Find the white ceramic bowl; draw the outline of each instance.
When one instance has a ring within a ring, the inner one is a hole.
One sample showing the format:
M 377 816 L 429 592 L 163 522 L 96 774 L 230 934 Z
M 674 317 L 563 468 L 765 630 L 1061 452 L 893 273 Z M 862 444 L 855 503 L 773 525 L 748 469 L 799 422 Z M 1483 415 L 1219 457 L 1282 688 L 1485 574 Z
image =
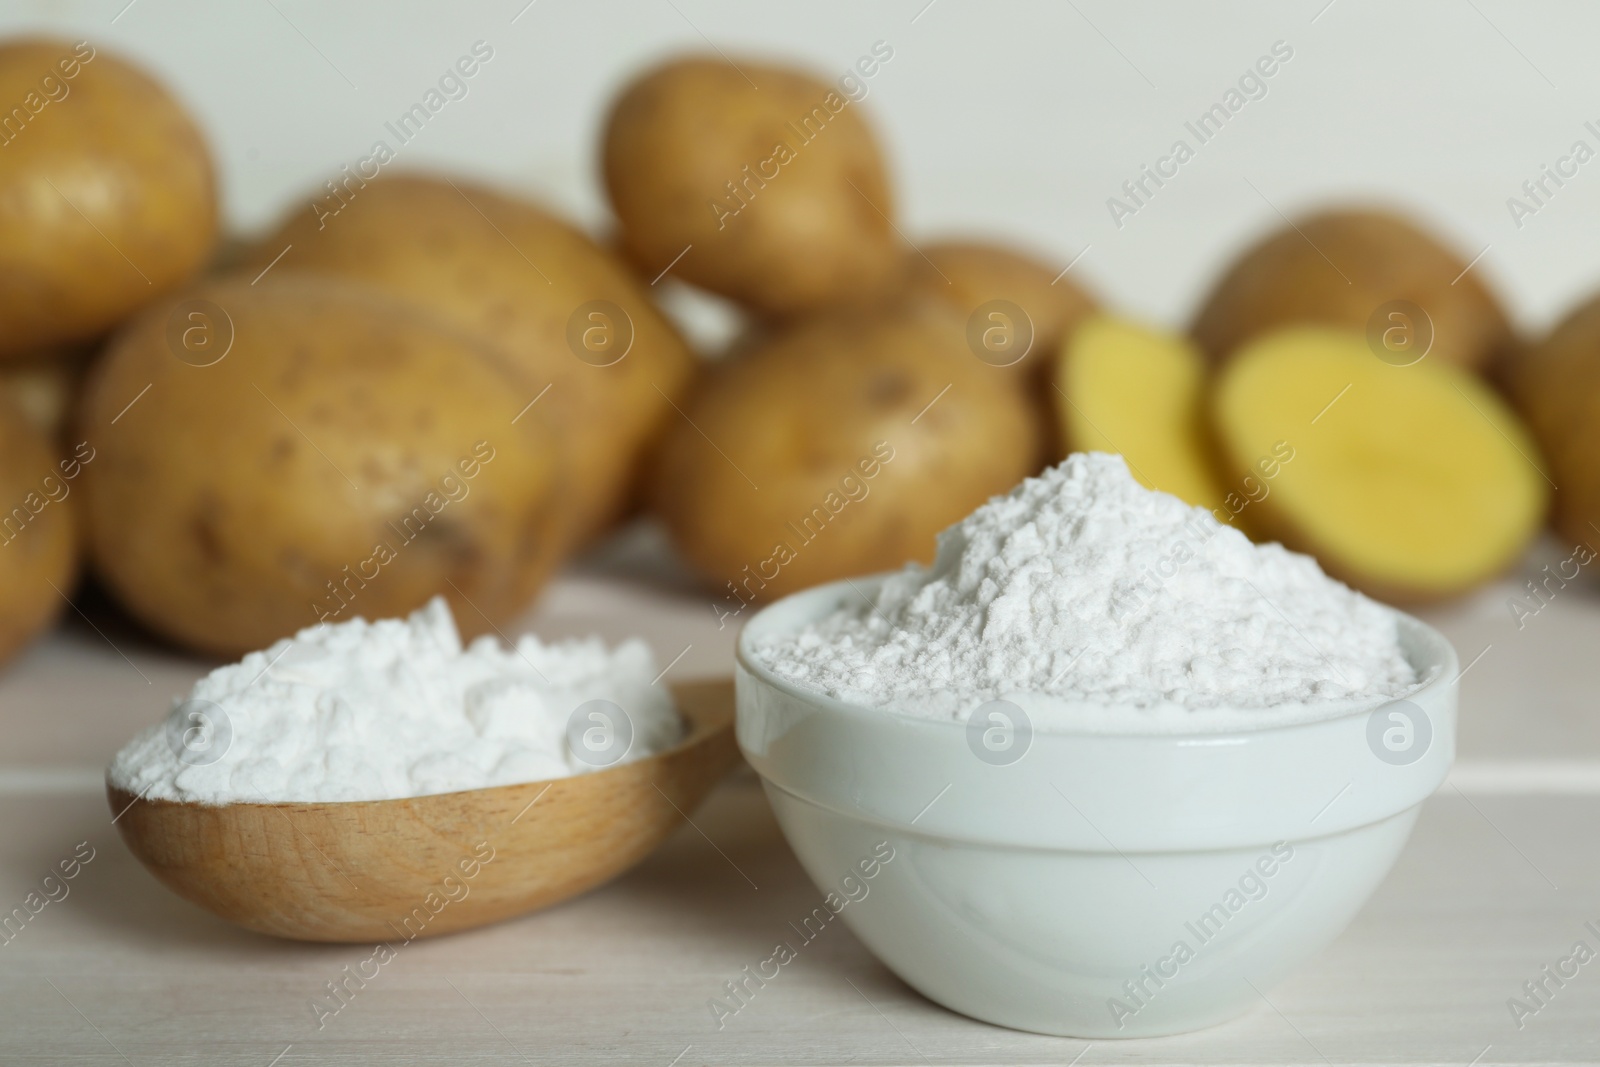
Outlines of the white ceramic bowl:
M 1443 636 L 1410 616 L 1400 616 L 1404 652 L 1428 682 L 1404 701 L 1354 705 L 1332 718 L 1270 728 L 1187 734 L 1034 732 L 1018 759 L 984 745 L 984 724 L 924 719 L 841 702 L 781 680 L 752 656 L 753 642 L 791 632 L 874 589 L 876 581 L 821 586 L 778 601 L 753 617 L 739 639 L 736 670 L 738 742 L 760 777 L 786 838 L 815 883 L 860 940 L 906 982 L 934 1001 L 972 1017 L 1017 1029 L 1088 1038 L 1165 1035 L 1213 1025 L 1247 1011 L 1275 981 L 1325 947 L 1343 929 L 1388 872 L 1409 835 L 1421 803 L 1443 782 L 1454 756 L 1458 666 L 1454 650 Z

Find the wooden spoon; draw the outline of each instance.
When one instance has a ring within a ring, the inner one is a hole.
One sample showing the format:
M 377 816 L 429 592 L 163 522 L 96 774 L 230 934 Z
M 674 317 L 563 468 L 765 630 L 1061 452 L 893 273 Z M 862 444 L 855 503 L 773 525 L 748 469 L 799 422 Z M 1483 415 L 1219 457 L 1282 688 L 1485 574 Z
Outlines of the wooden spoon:
M 597 887 L 640 861 L 664 840 L 739 758 L 733 735 L 733 683 L 725 680 L 672 687 L 688 733 L 678 745 L 657 755 L 602 770 L 546 781 L 386 801 L 209 805 L 138 798 L 108 783 L 108 797 L 122 837 L 136 857 L 170 890 L 226 919 L 258 932 L 308 941 L 405 941 L 475 927 L 551 905 Z

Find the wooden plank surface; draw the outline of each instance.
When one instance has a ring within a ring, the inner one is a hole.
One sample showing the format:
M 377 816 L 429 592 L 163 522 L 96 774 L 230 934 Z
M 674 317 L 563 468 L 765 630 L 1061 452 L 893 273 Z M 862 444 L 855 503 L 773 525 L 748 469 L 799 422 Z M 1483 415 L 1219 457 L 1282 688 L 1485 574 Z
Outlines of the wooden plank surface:
M 559 908 L 494 927 L 405 946 L 331 1016 L 325 983 L 365 972 L 371 946 L 298 945 L 240 931 L 166 893 L 118 846 L 100 796 L 0 798 L 0 901 L 17 902 L 83 840 L 96 851 L 60 901 L 49 904 L 0 951 L 0 1063 L 266 1064 L 289 1047 L 280 1064 L 518 1063 L 654 1065 L 718 1064 L 1065 1063 L 1083 1051 L 1082 1063 L 1468 1063 L 1487 1049 L 1479 1064 L 1600 1061 L 1600 961 L 1584 969 L 1518 1030 L 1505 1002 L 1580 939 L 1596 942 L 1583 923 L 1600 923 L 1600 855 L 1572 847 L 1570 828 L 1600 826 L 1600 797 L 1437 796 L 1428 802 L 1411 845 L 1378 895 L 1333 947 L 1235 1023 L 1192 1035 L 1153 1041 L 1093 1043 L 1020 1034 L 964 1019 L 920 998 L 874 961 L 843 926 L 830 926 L 720 1030 L 706 1004 L 741 967 L 761 960 L 820 899 L 779 837 L 758 787 L 747 772 L 726 784 L 662 851 L 616 883 Z

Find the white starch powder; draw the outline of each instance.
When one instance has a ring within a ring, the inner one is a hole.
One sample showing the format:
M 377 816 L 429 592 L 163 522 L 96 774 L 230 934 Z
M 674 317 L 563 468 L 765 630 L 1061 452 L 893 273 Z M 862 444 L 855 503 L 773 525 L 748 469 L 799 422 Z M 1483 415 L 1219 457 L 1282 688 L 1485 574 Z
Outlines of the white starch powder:
M 151 798 L 206 803 L 382 800 L 562 777 L 649 755 L 675 744 L 683 730 L 669 691 L 656 683 L 653 656 L 643 641 L 630 640 L 609 651 L 598 638 L 549 644 L 525 635 L 512 650 L 486 636 L 464 648 L 445 600 L 438 598 L 407 618 L 315 626 L 199 680 L 187 701 L 177 703 L 166 722 L 144 731 L 118 753 L 108 772 L 113 785 Z
M 1280 711 L 1400 696 L 1420 681 L 1399 648 L 1396 613 L 1324 575 L 1314 560 L 1274 544 L 1256 545 L 1206 511 L 1137 484 L 1119 455 L 1081 453 L 989 502 L 940 535 L 934 564 L 908 568 L 803 631 L 757 642 L 756 658 L 792 683 L 848 701 L 935 718 L 957 718 L 987 700 L 1018 693 L 1046 695 L 1066 704 L 1142 709 L 1171 722 L 1246 709 L 1256 721 Z

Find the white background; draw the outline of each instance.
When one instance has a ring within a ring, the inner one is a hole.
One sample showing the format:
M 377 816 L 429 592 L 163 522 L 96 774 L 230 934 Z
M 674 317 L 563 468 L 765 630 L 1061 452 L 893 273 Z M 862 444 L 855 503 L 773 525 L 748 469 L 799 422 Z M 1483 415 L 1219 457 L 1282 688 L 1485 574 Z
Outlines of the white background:
M 370 151 L 373 140 L 479 38 L 496 49 L 463 100 L 448 104 L 400 154 L 395 166 L 447 168 L 541 195 L 598 230 L 607 220 L 595 164 L 598 128 L 615 88 L 641 65 L 672 51 L 709 48 L 798 60 L 833 79 L 881 39 L 895 54 L 871 82 L 866 107 L 887 144 L 900 190 L 902 227 L 911 238 L 970 231 L 1008 235 L 1066 261 L 1088 248 L 1074 271 L 1115 307 L 1181 326 L 1229 255 L 1280 217 L 1334 199 L 1397 203 L 1443 231 L 1468 260 L 1488 246 L 1477 268 L 1504 294 L 1516 322 L 1539 330 L 1600 284 L 1600 160 L 1592 161 L 1519 230 L 1505 200 L 1581 137 L 1600 147 L 1582 123 L 1600 119 L 1600 71 L 1594 62 L 1600 7 L 1578 3 L 1513 4 L 1506 0 L 1350 0 L 1224 4 L 921 0 L 755 4 L 727 0 L 535 1 L 357 4 L 280 0 L 5 1 L 0 31 L 50 30 L 139 58 L 170 82 L 200 117 L 220 162 L 229 217 L 236 230 L 259 229 Z M 1105 202 L 1280 39 L 1295 50 L 1260 100 L 1252 101 L 1135 217 L 1115 227 Z

